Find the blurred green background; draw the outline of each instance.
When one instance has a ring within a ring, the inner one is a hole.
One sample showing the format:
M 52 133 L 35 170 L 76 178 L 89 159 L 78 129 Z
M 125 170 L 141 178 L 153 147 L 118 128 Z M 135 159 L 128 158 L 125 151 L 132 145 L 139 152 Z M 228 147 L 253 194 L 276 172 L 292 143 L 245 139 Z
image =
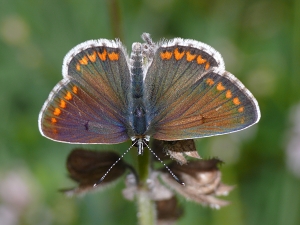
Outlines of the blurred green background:
M 130 52 L 132 42 L 141 41 L 140 35 L 144 32 L 149 32 L 154 40 L 177 37 L 196 39 L 212 46 L 220 52 L 224 58 L 226 69 L 238 77 L 258 100 L 262 114 L 261 122 L 249 129 L 234 134 L 197 140 L 198 152 L 204 157 L 217 156 L 225 162 L 221 169 L 224 183 L 237 186 L 226 199 L 232 204 L 217 211 L 192 203 L 180 198 L 180 203 L 186 212 L 177 224 L 230 224 L 245 225 L 270 224 L 295 225 L 300 224 L 300 47 L 300 1 L 267 0 L 241 1 L 237 0 L 187 1 L 172 0 L 86 1 L 55 0 L 51 1 L 41 0 L 2 0 L 0 5 L 0 225 L 7 225 L 51 225 L 136 224 L 136 216 L 135 203 L 123 199 L 121 191 L 124 186 L 123 180 L 108 189 L 79 198 L 67 198 L 56 190 L 76 185 L 67 178 L 65 163 L 68 153 L 77 146 L 53 142 L 41 136 L 38 130 L 37 120 L 40 109 L 54 86 L 62 79 L 61 68 L 63 57 L 72 47 L 86 40 L 102 38 L 112 39 L 119 37 Z M 110 146 L 86 146 L 90 149 L 113 149 L 122 153 L 128 148 L 129 143 Z M 130 161 L 130 154 L 124 158 Z

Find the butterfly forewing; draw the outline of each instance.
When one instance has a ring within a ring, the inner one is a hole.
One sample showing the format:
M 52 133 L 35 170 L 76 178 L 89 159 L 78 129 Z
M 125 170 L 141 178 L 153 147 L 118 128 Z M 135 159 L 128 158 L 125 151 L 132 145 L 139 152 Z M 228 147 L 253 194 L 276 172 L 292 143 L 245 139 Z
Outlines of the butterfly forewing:
M 153 61 L 147 72 L 145 82 L 146 97 L 145 101 L 148 103 L 147 108 L 151 109 L 150 120 L 152 120 L 153 113 L 155 110 L 159 111 L 159 115 L 154 119 L 158 120 L 166 116 L 167 101 L 169 103 L 174 101 L 183 95 L 194 83 L 198 79 L 209 69 L 214 66 L 223 66 L 223 62 L 221 56 L 219 62 L 206 52 L 202 50 L 190 47 L 177 45 L 178 46 L 160 47 L 156 52 Z
M 70 51 L 64 59 L 63 74 L 64 78 L 53 90 L 43 108 L 40 114 L 39 122 L 41 131 L 43 135 L 51 139 L 64 142 L 81 143 L 119 143 L 128 139 L 127 130 L 129 126 L 127 122 L 128 112 L 127 108 L 129 97 L 130 76 L 127 61 L 124 50 L 120 43 L 106 40 L 99 40 L 79 45 Z
M 224 64 L 220 54 L 210 47 L 204 44 L 198 42 L 187 40 L 177 40 L 177 44 L 169 46 L 163 45 L 159 47 L 147 72 L 145 80 L 146 99 L 145 99 L 148 111 L 149 133 L 154 138 L 162 140 L 175 140 L 197 138 L 234 132 L 245 128 L 257 122 L 260 116 L 258 106 L 256 101 L 252 95 L 243 85 L 243 84 L 232 75 L 224 70 Z

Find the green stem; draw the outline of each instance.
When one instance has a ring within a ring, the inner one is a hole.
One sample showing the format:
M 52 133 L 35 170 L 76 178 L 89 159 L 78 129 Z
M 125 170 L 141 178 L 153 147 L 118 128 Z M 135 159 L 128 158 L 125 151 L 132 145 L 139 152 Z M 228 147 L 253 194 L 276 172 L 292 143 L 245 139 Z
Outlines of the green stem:
M 143 155 L 138 156 L 138 175 L 140 180 L 139 181 L 138 191 L 136 195 L 137 206 L 138 214 L 137 213 L 139 225 L 151 225 L 155 224 L 155 209 L 153 201 L 150 199 L 149 194 L 149 189 L 147 183 L 147 181 L 149 178 L 151 166 L 150 155 L 150 151 L 145 151 L 144 150 Z
M 138 168 L 139 182 L 141 186 L 146 185 L 146 183 L 150 173 L 150 151 L 146 150 L 144 150 L 142 155 L 137 156 Z
M 108 7 L 110 14 L 109 12 L 111 23 L 111 24 L 113 35 L 116 39 L 117 36 L 120 40 L 123 40 L 122 32 L 121 17 L 121 12 L 119 2 L 118 0 L 109 0 L 107 1 L 108 5 Z
M 155 223 L 155 210 L 153 202 L 149 197 L 149 195 L 148 191 L 139 190 L 136 196 L 137 200 L 138 212 L 137 216 L 138 218 L 138 224 L 141 225 L 154 225 Z

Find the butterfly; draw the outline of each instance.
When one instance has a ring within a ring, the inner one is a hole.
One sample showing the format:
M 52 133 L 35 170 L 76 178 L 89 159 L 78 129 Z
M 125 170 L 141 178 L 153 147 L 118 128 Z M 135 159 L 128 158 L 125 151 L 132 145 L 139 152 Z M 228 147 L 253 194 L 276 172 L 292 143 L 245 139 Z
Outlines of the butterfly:
M 220 53 L 208 45 L 194 40 L 177 38 L 154 43 L 149 34 L 145 33 L 142 36 L 144 43 L 133 43 L 130 57 L 120 40 L 111 40 L 103 39 L 86 41 L 71 49 L 64 59 L 62 71 L 63 79 L 55 86 L 41 109 L 38 122 L 40 131 L 43 136 L 58 142 L 89 144 L 116 144 L 131 140 L 137 147 L 140 155 L 151 138 L 168 142 L 226 134 L 242 130 L 258 122 L 260 118 L 260 111 L 257 101 L 248 89 L 233 75 L 225 70 L 224 62 Z

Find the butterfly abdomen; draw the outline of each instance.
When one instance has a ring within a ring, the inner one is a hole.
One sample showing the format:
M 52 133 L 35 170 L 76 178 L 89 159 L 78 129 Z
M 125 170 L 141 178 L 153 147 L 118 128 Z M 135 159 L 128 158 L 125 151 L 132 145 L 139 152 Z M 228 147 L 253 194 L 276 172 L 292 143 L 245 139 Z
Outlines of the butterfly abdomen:
M 130 69 L 131 78 L 132 100 L 133 100 L 131 109 L 132 121 L 133 129 L 136 136 L 142 135 L 145 133 L 146 129 L 146 113 L 145 106 L 143 100 L 144 93 L 143 84 L 143 79 L 144 75 L 143 66 L 142 47 L 141 43 L 134 43 L 132 47 L 132 51 L 130 59 L 131 68 Z

